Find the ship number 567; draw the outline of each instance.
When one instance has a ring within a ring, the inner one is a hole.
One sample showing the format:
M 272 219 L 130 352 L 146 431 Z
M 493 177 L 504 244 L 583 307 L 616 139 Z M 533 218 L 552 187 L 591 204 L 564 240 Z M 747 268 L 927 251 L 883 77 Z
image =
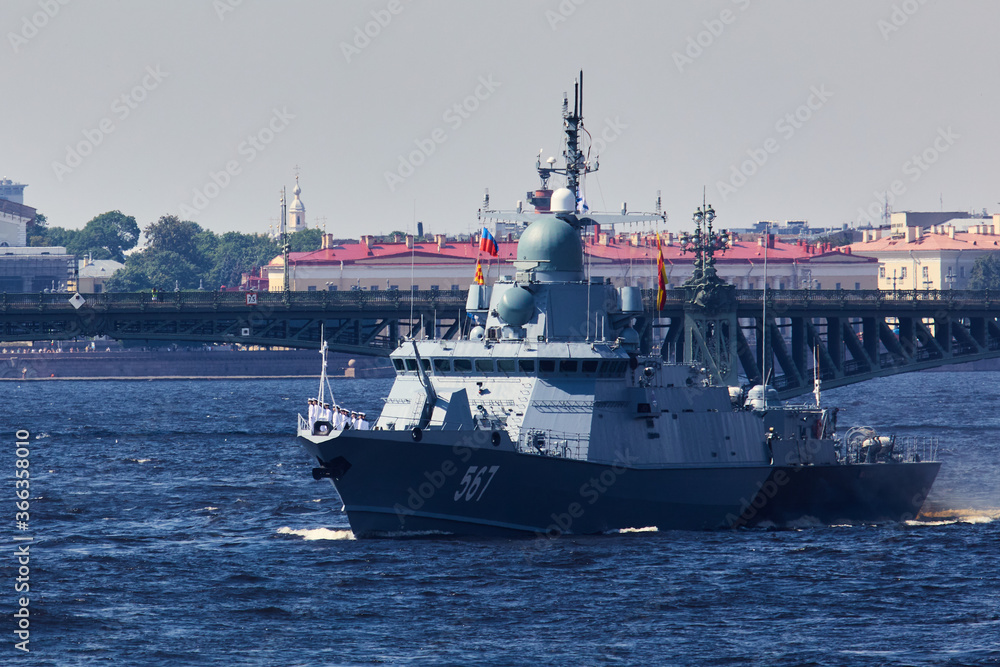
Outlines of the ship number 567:
M 468 501 L 474 500 L 477 501 L 482 497 L 499 468 L 499 466 L 470 466 L 461 481 L 459 490 L 455 492 L 454 497 L 455 502 L 461 499 Z

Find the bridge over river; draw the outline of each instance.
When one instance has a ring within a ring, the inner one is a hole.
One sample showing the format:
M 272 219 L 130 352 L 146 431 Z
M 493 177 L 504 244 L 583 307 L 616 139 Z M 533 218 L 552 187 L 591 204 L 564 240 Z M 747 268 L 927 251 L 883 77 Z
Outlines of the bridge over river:
M 702 362 L 720 383 L 760 383 L 764 367 L 783 399 L 811 391 L 816 367 L 825 387 L 836 387 L 884 375 L 1000 356 L 1000 293 L 983 291 L 768 290 L 766 308 L 762 291 L 727 289 L 722 298 L 705 305 L 692 290 L 670 290 L 663 310 L 655 311 L 655 291 L 643 290 L 644 312 L 636 314 L 635 328 L 639 331 L 643 349 L 671 360 Z M 322 334 L 332 350 L 353 354 L 387 355 L 403 337 L 456 339 L 468 331 L 465 291 L 383 291 L 258 293 L 218 292 L 120 293 L 83 295 L 85 303 L 72 303 L 68 294 L 0 294 L 0 342 L 58 340 L 101 335 L 120 340 L 165 340 L 183 342 L 209 342 L 319 349 Z

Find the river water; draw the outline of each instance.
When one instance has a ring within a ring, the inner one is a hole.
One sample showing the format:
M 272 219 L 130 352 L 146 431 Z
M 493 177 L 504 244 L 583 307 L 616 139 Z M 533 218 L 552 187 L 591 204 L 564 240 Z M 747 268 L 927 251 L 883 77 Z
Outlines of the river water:
M 314 381 L 43 381 L 0 384 L 8 531 L 2 565 L 3 665 L 354 665 L 358 664 L 677 665 L 1000 665 L 1000 372 L 901 374 L 825 393 L 823 402 L 841 406 L 839 425 L 866 424 L 901 435 L 940 437 L 943 468 L 920 520 L 893 526 L 812 526 L 783 531 L 649 532 L 549 540 L 473 540 L 459 539 L 355 540 L 332 486 L 311 479 L 312 463 L 294 439 L 295 416 L 316 388 Z M 30 431 L 30 520 L 25 530 L 15 530 L 15 430 Z M 354 380 L 335 386 L 339 403 L 377 414 L 391 380 Z M 30 654 L 16 648 L 14 609 L 22 595 L 30 597 Z M 16 548 L 30 544 L 30 592 L 16 593 Z

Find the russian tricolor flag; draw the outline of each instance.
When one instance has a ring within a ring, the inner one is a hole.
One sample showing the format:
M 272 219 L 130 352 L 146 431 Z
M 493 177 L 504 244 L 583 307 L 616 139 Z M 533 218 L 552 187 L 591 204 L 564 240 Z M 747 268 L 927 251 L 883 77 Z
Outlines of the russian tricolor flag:
M 496 240 L 487 228 L 483 227 L 479 250 L 485 252 L 494 257 L 498 256 L 498 245 Z

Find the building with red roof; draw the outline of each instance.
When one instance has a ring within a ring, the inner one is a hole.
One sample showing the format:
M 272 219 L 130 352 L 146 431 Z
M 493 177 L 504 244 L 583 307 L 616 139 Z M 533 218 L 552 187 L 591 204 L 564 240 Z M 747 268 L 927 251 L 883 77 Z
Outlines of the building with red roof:
M 418 290 L 465 290 L 474 278 L 477 260 L 481 261 L 487 282 L 515 272 L 517 241 L 499 239 L 499 257 L 493 258 L 479 249 L 479 237 L 456 241 L 436 234 L 434 242 L 416 242 L 410 235 L 401 243 L 381 243 L 372 236 L 362 236 L 359 243 L 335 243 L 331 235 L 325 235 L 320 251 L 290 253 L 289 270 L 292 291 L 409 289 L 411 285 Z M 719 276 L 741 289 L 762 289 L 766 254 L 768 287 L 778 289 L 808 288 L 817 289 L 875 289 L 879 262 L 873 258 L 855 255 L 850 248 L 840 249 L 800 241 L 785 243 L 772 237 L 737 241 L 715 258 Z M 615 285 L 656 286 L 657 243 L 656 235 L 613 233 L 593 229 L 585 239 L 585 256 L 590 275 L 610 278 Z M 675 234 L 663 234 L 660 240 L 670 286 L 679 287 L 693 272 L 693 254 L 683 252 Z M 260 270 L 270 292 L 283 290 L 283 259 L 280 255 Z

